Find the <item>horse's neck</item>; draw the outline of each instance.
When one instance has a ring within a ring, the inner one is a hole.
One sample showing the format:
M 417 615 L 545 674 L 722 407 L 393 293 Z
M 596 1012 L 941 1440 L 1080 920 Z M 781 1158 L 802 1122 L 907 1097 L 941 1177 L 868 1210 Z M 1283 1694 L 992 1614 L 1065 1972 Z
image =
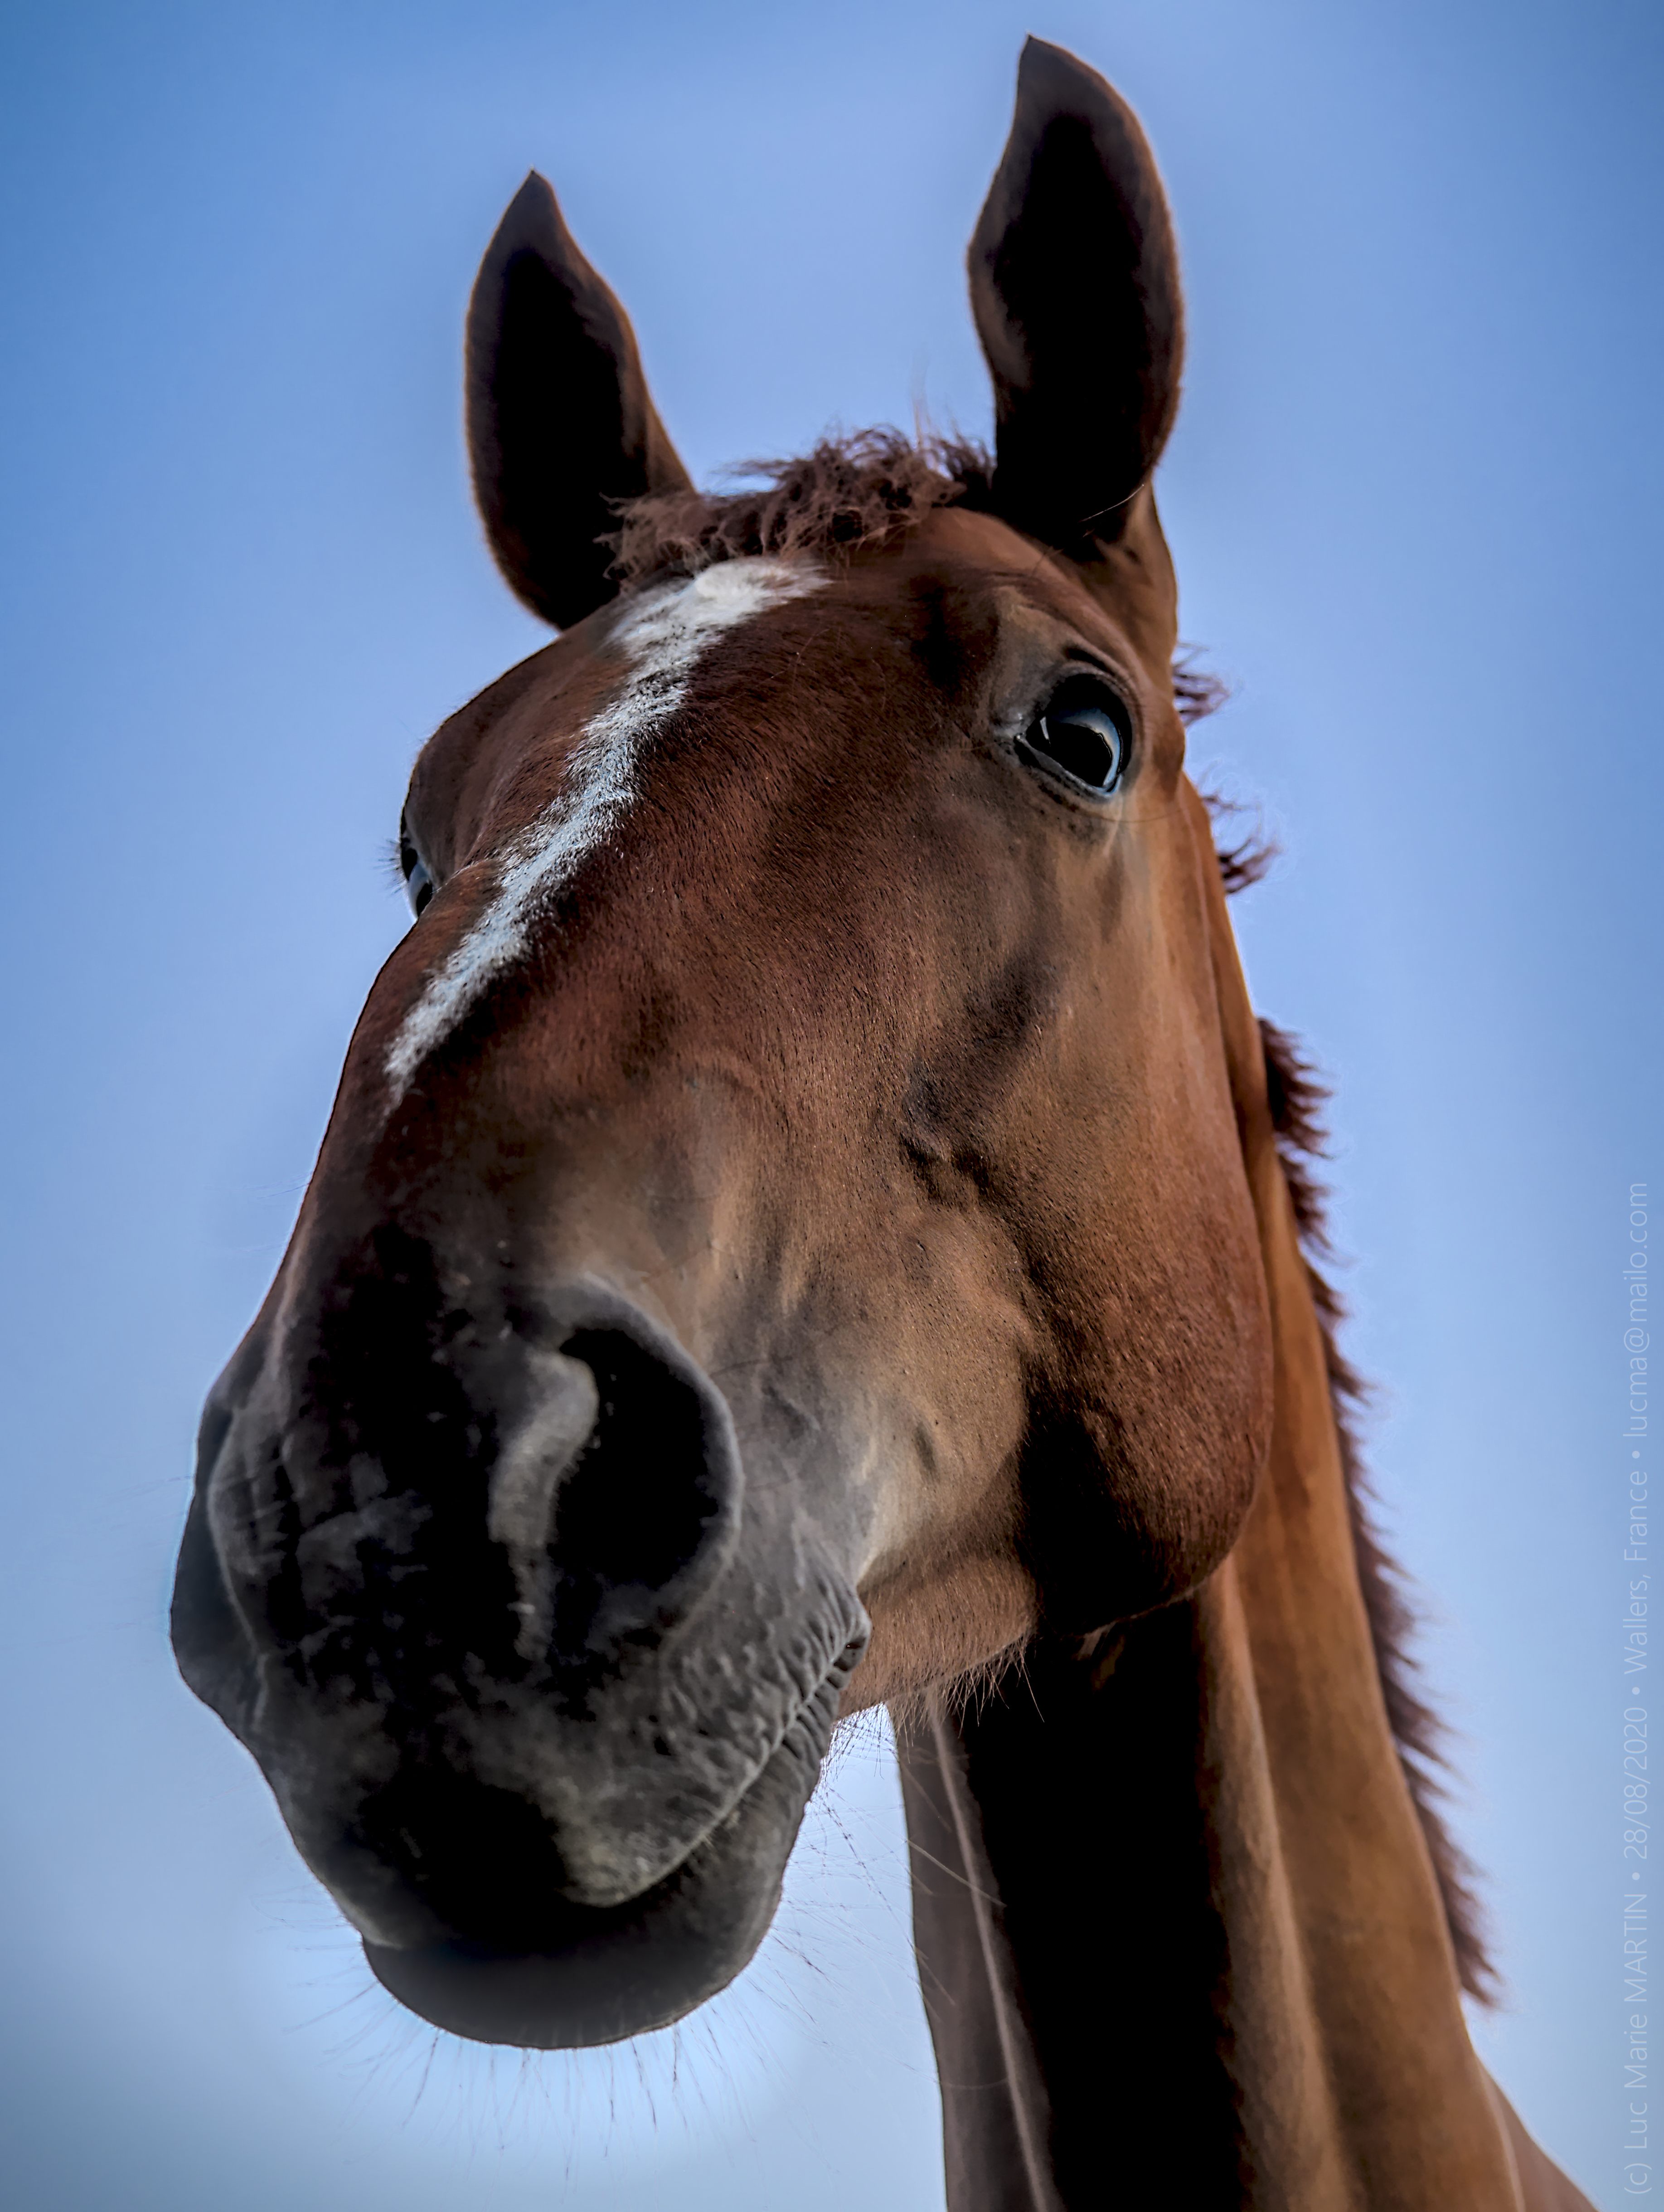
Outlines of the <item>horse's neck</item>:
M 1409 1881 L 1382 1872 L 1378 1818 L 1393 1782 L 1341 1757 L 1331 1798 L 1320 1774 L 1307 1789 L 1278 1790 L 1237 1577 L 1228 1567 L 1197 1600 L 1137 1625 L 1113 1654 L 1034 1653 L 1027 1679 L 956 1722 L 939 1710 L 901 1734 L 920 1974 L 941 2073 L 951 2212 L 1049 2212 L 1162 2203 L 1310 2212 L 1344 2208 L 1515 2212 L 1518 2201 L 1485 2085 L 1466 2039 L 1433 1881 L 1414 1827 L 1408 1831 Z M 1290 1847 L 1286 1830 L 1314 1817 L 1350 1838 L 1351 1856 Z
M 941 2078 L 950 2212 L 1070 2212 L 1122 2203 L 1325 2207 L 1352 2201 L 1336 2186 L 1335 2136 L 1262 1770 L 1242 1753 L 1254 1728 L 1239 1613 L 1221 1579 L 1204 1597 L 1138 1624 L 1114 1647 L 1087 1656 L 1042 1646 L 999 1696 L 956 1720 L 939 1708 L 898 1734 L 914 1864 L 914 1936 Z
M 1325 1587 L 1282 1522 L 1276 1475 L 1242 1550 L 1193 1601 L 1140 1621 L 1094 1651 L 1041 1646 L 995 1698 L 956 1719 L 940 1708 L 901 1732 L 920 1974 L 941 2070 L 951 2212 L 1048 2212 L 1161 2203 L 1313 2212 L 1344 2208 L 1514 2212 L 1519 2202 L 1485 2081 L 1467 2042 L 1437 1887 L 1388 1727 L 1356 1589 Z
M 1295 2212 L 1516 2212 L 1522 2200 L 1501 2118 L 1465 2031 L 1450 1938 L 1430 1858 L 1392 1735 L 1359 1583 L 1321 1333 L 1266 1109 L 1259 1045 L 1221 912 L 1220 1012 L 1264 1249 L 1277 1352 L 1277 1419 L 1270 1467 L 1236 1552 L 1201 1592 L 1090 1650 L 1036 1647 L 1025 1674 L 959 1719 L 941 1710 L 901 1732 L 921 1978 L 941 2069 L 952 2212 L 1035 2212 L 1164 2203 Z
M 1231 1562 L 1220 1607 L 1243 1650 L 1226 1662 L 1252 1715 L 1254 1789 L 1275 1841 L 1276 1879 L 1297 1937 L 1303 2011 L 1333 2098 L 1333 2130 L 1351 2194 L 1297 2200 L 1403 2206 L 1514 2204 L 1517 2185 L 1503 2130 L 1461 2013 L 1459 1975 L 1436 1874 L 1390 1726 L 1362 1593 L 1323 1342 L 1284 1179 L 1267 1136 L 1245 1144 L 1260 1218 L 1275 1340 L 1277 1413 L 1269 1472 Z

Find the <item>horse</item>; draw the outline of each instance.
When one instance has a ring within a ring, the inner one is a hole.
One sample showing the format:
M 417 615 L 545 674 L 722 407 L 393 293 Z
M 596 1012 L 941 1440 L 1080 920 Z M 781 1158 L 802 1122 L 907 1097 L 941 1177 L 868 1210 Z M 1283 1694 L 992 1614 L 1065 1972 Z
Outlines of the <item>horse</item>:
M 653 405 L 629 322 L 534 173 L 508 209 L 480 267 L 466 325 L 467 439 L 485 533 L 509 586 L 561 635 L 446 721 L 415 765 L 398 847 L 415 920 L 370 990 L 294 1237 L 266 1302 L 207 1404 L 172 1617 L 184 1678 L 255 1756 L 296 1843 L 395 1999 L 459 2036 L 541 2049 L 604 2044 L 677 2021 L 734 1978 L 765 1935 L 804 1809 L 839 1721 L 882 1704 L 894 1717 L 912 1853 L 916 1954 L 940 2077 L 951 2212 L 1063 2212 L 1114 2202 L 1318 2212 L 1560 2212 L 1588 2203 L 1533 2142 L 1475 2057 L 1460 2002 L 1488 1972 L 1463 1867 L 1432 1803 L 1430 1720 L 1405 1674 L 1402 1606 L 1363 1502 L 1311 1169 L 1315 1085 L 1290 1042 L 1254 1019 L 1225 903 L 1244 873 L 1187 775 L 1175 580 L 1151 484 L 1179 398 L 1183 308 L 1171 222 L 1155 161 L 1132 110 L 1073 56 L 1029 41 L 1011 131 L 969 253 L 973 311 L 994 389 L 994 447 L 879 431 L 823 444 L 720 496 L 695 490 Z

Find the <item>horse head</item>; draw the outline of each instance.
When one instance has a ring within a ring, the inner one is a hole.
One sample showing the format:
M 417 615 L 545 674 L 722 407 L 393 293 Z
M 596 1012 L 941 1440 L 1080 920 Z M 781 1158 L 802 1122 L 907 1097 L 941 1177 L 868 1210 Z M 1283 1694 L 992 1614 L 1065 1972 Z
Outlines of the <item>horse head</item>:
M 262 1313 L 210 1397 L 174 1611 L 185 1675 L 259 1760 L 301 1852 L 353 1923 L 381 1980 L 428 2019 L 484 2040 L 574 2046 L 670 2022 L 729 1981 L 759 1942 L 835 1720 L 991 1668 L 1041 1628 L 1084 1635 L 1191 1590 L 1231 1548 L 1265 1459 L 1270 1420 L 1270 1328 L 1216 990 L 1212 841 L 1184 770 L 1172 681 L 1175 585 L 1149 483 L 1177 402 L 1181 312 L 1172 229 L 1139 126 L 1107 85 L 1054 48 L 1029 45 L 1013 131 L 970 250 L 974 308 L 996 392 L 995 455 L 878 437 L 822 449 L 751 500 L 695 495 L 648 398 L 629 325 L 534 176 L 512 204 L 483 264 L 469 316 L 468 418 L 477 498 L 505 575 L 562 635 L 446 722 L 418 759 L 402 817 L 403 861 L 418 917 L 371 990 L 294 1238 Z

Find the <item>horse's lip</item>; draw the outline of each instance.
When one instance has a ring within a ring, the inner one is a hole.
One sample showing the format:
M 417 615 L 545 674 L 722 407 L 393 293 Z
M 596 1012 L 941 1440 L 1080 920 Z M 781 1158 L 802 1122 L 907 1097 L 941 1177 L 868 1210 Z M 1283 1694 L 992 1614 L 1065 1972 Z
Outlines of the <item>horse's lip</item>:
M 377 1979 L 402 2003 L 435 2027 L 477 2042 L 533 2048 L 576 2048 L 610 2043 L 671 2024 L 724 1988 L 750 1962 L 777 1908 L 785 1869 L 829 1736 L 842 1670 L 833 1670 L 738 1804 L 670 1875 L 636 1898 L 608 1908 L 557 1903 L 542 1912 L 544 1930 L 556 1929 L 560 1940 L 533 1952 L 514 1952 L 453 1939 L 404 1948 L 364 1941 L 365 1956 Z

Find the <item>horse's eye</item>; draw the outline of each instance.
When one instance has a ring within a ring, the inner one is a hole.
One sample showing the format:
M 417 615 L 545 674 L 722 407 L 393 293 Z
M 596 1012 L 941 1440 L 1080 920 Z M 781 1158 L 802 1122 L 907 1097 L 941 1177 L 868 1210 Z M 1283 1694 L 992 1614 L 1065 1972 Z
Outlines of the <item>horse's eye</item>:
M 414 915 L 419 918 L 434 895 L 435 885 L 429 871 L 417 852 L 408 834 L 401 828 L 399 856 L 406 894 Z
M 1130 716 L 1123 702 L 1103 684 L 1093 678 L 1072 678 L 1061 686 L 1018 740 L 1018 750 L 1032 766 L 1097 797 L 1113 793 L 1125 774 L 1131 750 Z

